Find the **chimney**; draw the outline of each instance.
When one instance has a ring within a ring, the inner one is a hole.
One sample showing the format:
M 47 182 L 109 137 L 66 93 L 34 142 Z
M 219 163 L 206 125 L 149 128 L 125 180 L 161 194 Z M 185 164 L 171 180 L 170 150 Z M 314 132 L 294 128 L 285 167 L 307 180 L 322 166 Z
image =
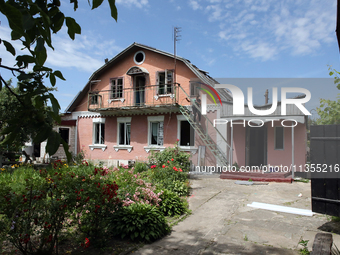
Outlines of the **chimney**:
M 268 97 L 268 89 L 267 89 L 264 96 L 265 96 L 265 105 L 269 104 L 268 103 L 269 98 Z
M 105 64 L 108 63 L 108 58 L 105 58 Z

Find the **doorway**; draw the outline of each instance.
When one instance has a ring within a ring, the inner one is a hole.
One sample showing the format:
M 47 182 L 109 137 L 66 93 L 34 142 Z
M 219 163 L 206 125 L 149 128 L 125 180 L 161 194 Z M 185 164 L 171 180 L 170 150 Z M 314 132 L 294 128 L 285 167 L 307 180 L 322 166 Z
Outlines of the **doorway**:
M 140 76 L 135 76 L 135 106 L 143 106 L 145 103 L 145 78 L 146 77 L 138 75 Z
M 256 166 L 260 167 L 266 165 L 267 165 L 267 131 L 266 127 L 247 127 L 246 132 L 246 165 L 249 166 Z

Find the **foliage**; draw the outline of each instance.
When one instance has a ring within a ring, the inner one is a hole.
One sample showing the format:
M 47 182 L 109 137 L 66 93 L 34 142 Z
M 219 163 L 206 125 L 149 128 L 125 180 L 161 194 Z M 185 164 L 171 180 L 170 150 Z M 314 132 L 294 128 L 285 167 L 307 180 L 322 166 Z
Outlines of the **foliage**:
M 187 173 L 183 172 L 183 170 L 175 165 L 171 159 L 160 167 L 155 165 L 151 166 L 153 168 L 150 170 L 149 177 L 152 182 L 156 184 L 160 188 L 167 189 L 179 195 L 179 196 L 188 195 L 189 190 L 189 186 Z
M 118 236 L 122 238 L 128 237 L 132 240 L 137 240 L 149 242 L 156 240 L 164 236 L 170 232 L 170 228 L 167 223 L 164 216 L 158 209 L 158 208 L 147 204 L 135 203 L 127 207 L 124 207 L 114 214 L 112 219 L 112 223 L 115 227 L 114 235 Z
M 101 244 L 108 236 L 110 218 L 119 205 L 116 192 L 119 187 L 111 179 L 106 177 L 108 172 L 104 169 L 95 169 L 86 162 L 78 167 L 71 168 L 67 165 L 57 160 L 50 169 L 44 169 L 37 171 L 28 167 L 20 167 L 11 173 L 7 172 L 0 173 L 0 216 L 0 223 L 2 239 L 6 238 L 19 250 L 24 254 L 52 254 L 62 235 L 62 229 L 72 225 L 94 244 Z
M 85 153 L 82 149 L 81 151 L 77 153 L 77 154 L 73 156 L 73 161 L 76 162 L 74 163 L 78 165 L 82 164 L 83 160 L 84 162 L 85 157 Z
M 134 173 L 140 173 L 148 170 L 148 167 L 146 163 L 144 162 L 136 161 L 136 162 L 134 166 Z
M 172 160 L 172 163 L 177 166 L 181 168 L 184 172 L 188 172 L 190 168 L 190 162 L 189 160 L 190 154 L 187 153 L 180 150 L 180 148 L 178 144 L 180 140 L 177 140 L 174 147 L 170 147 L 170 146 L 166 148 L 162 151 L 151 151 L 151 154 L 148 159 L 150 165 L 155 165 L 159 167 L 168 163 L 168 161 Z
M 7 121 L 7 127 L 1 130 L 1 135 L 6 138 L 1 142 L 2 146 L 12 145 L 16 138 L 16 134 L 20 129 L 24 128 L 29 118 L 32 125 L 37 129 L 37 133 L 33 138 L 36 143 L 47 140 L 46 150 L 51 156 L 55 153 L 59 146 L 61 138 L 59 134 L 51 129 L 48 124 L 51 116 L 56 123 L 60 123 L 60 118 L 59 113 L 60 107 L 58 102 L 54 96 L 44 84 L 43 79 L 48 78 L 53 88 L 56 84 L 56 78 L 65 80 L 61 72 L 57 70 L 55 71 L 45 65 L 47 58 L 47 52 L 46 47 L 53 49 L 51 34 L 59 32 L 64 25 L 66 25 L 69 37 L 73 40 L 75 39 L 75 34 L 81 34 L 81 26 L 71 17 L 67 17 L 60 11 L 61 3 L 66 4 L 60 0 L 46 1 L 34 1 L 24 0 L 20 1 L 12 0 L 0 0 L 0 12 L 7 18 L 11 32 L 11 37 L 12 41 L 18 41 L 22 43 L 22 50 L 18 54 L 11 42 L 4 40 L 0 40 L 0 42 L 8 52 L 12 54 L 16 62 L 15 67 L 6 66 L 2 64 L 2 59 L 0 59 L 0 68 L 4 71 L 10 71 L 17 78 L 19 84 L 20 95 L 15 92 L 4 79 L 0 74 L 0 91 L 4 85 L 16 98 L 17 102 L 26 113 L 14 114 Z M 117 10 L 115 4 L 115 0 L 108 0 L 111 10 L 111 16 L 117 20 Z M 92 9 L 99 7 L 104 0 L 93 0 L 91 5 Z M 66 143 L 62 141 L 68 159 L 71 160 L 71 155 L 68 151 L 68 147 Z M 75 11 L 78 7 L 78 0 L 69 0 Z M 52 107 L 48 108 L 45 107 L 49 102 Z M 26 71 L 29 66 L 32 72 Z M 21 117 L 24 117 L 23 121 L 21 121 Z
M 338 94 L 337 100 L 333 101 L 334 100 L 324 99 L 320 99 L 320 107 L 316 108 L 317 112 L 320 117 L 321 118 L 317 119 L 317 124 L 322 125 L 336 124 L 340 124 L 340 95 Z M 330 72 L 329 73 L 330 76 L 333 76 L 334 80 L 334 85 L 335 83 L 337 87 L 340 91 L 340 72 L 337 71 L 329 67 Z
M 29 141 L 31 137 L 35 137 L 39 132 L 43 132 L 45 130 L 52 130 L 53 124 L 53 120 L 51 116 L 44 114 L 47 112 L 41 112 L 34 114 L 34 109 L 29 109 L 18 102 L 15 96 L 11 93 L 10 89 L 19 96 L 22 96 L 23 92 L 25 88 L 25 83 L 19 83 L 17 87 L 15 88 L 11 86 L 11 81 L 6 83 L 8 83 L 10 90 L 6 87 L 0 91 L 0 121 L 1 119 L 0 126 L 0 152 L 9 151 L 15 152 L 19 152 L 25 143 Z M 15 134 L 11 144 L 4 144 L 4 140 L 10 138 L 1 134 L 6 133 L 9 128 L 15 128 Z M 37 98 L 33 97 L 29 99 L 34 106 L 37 102 Z M 38 119 L 45 119 L 45 122 L 42 126 Z M 48 109 L 47 105 L 42 106 L 46 109 Z M 14 114 L 17 118 L 13 119 Z M 21 123 L 21 125 L 17 125 L 18 122 Z M 51 90 L 47 88 L 47 91 Z M 12 121 L 16 121 L 16 123 Z
M 160 211 L 166 216 L 171 216 L 180 215 L 184 214 L 187 210 L 187 202 L 183 199 L 182 199 L 176 194 L 175 193 L 168 190 L 164 190 L 163 194 L 160 196 L 161 200 L 160 205 Z
M 309 255 L 310 253 L 307 247 L 309 240 L 300 240 L 299 244 L 303 247 L 303 248 L 299 250 L 299 253 L 302 255 Z

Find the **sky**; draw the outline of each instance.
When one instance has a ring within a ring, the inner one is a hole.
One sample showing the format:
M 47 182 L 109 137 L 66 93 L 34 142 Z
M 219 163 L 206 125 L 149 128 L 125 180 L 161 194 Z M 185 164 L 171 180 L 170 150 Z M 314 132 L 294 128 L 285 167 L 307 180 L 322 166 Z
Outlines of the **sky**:
M 174 53 L 173 28 L 181 27 L 180 39 L 177 43 L 177 55 L 187 59 L 214 78 L 308 78 L 310 79 L 295 79 L 294 86 L 310 89 L 312 97 L 307 108 L 314 109 L 318 106 L 320 97 L 335 100 L 338 92 L 328 73 L 329 65 L 340 71 L 339 50 L 335 34 L 336 22 L 336 0 L 170 0 L 116 0 L 118 12 L 118 22 L 111 18 L 109 6 L 106 0 L 99 8 L 92 10 L 86 1 L 79 0 L 79 9 L 74 12 L 71 3 L 62 0 L 62 11 L 68 16 L 75 18 L 82 28 L 82 33 L 73 41 L 68 37 L 66 28 L 53 35 L 52 40 L 55 51 L 49 49 L 46 66 L 62 72 L 67 81 L 57 80 L 58 91 L 54 93 L 60 103 L 62 113 L 66 109 L 78 92 L 84 87 L 92 73 L 104 64 L 106 58 L 110 59 L 134 42 L 144 44 L 170 53 Z M 265 90 L 275 86 L 269 82 L 268 84 L 259 84 L 253 87 L 254 95 L 258 95 L 256 103 L 261 104 Z M 0 15 L 0 38 L 10 41 L 10 31 L 5 17 Z M 13 58 L 0 44 L 0 56 L 3 65 L 11 65 L 15 63 Z M 6 79 L 11 78 L 11 73 L 1 70 L 1 74 Z M 241 85 L 243 90 L 253 85 L 249 82 Z M 15 48 L 20 49 L 20 43 L 14 42 Z M 313 79 L 312 83 L 310 78 L 327 78 L 329 79 Z

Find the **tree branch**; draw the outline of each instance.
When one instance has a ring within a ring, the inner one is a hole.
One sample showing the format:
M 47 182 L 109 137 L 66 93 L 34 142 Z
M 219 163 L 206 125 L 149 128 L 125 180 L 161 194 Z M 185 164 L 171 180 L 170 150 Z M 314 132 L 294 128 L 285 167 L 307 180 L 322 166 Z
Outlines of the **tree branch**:
M 22 68 L 14 68 L 6 66 L 0 64 L 0 68 L 3 68 L 9 70 L 13 72 L 16 71 L 22 73 L 26 73 L 20 69 Z
M 0 78 L 1 80 L 5 85 L 6 87 L 12 95 L 14 95 L 19 102 L 25 107 L 25 105 L 21 100 L 18 95 L 14 92 L 3 78 L 0 74 Z

